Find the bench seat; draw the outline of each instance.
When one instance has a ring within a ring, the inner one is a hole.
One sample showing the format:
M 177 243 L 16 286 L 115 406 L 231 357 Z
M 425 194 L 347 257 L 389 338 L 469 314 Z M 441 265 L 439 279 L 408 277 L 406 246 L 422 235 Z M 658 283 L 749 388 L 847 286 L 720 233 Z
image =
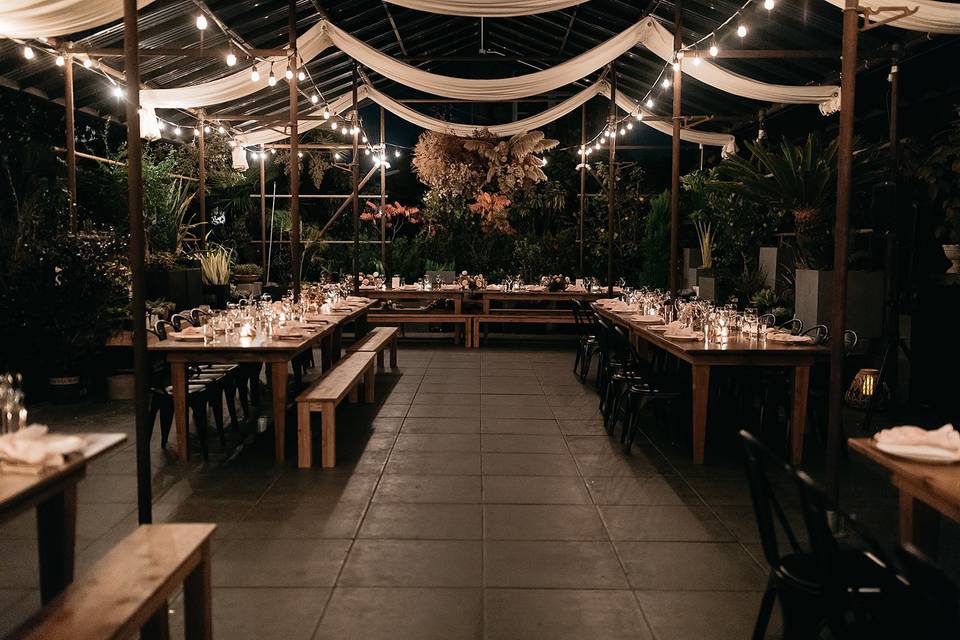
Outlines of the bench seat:
M 516 324 L 573 324 L 577 321 L 571 311 L 561 310 L 497 309 L 486 315 L 474 315 L 474 326 L 472 332 L 474 348 L 479 348 L 481 334 L 480 327 L 481 323 Z
M 212 636 L 210 552 L 210 539 L 216 527 L 212 524 L 158 524 L 141 526 L 120 542 L 78 580 L 33 616 L 9 637 L 21 640 L 108 640 L 129 638 L 141 633 L 143 638 L 167 638 L 168 603 L 183 585 L 186 640 L 209 640 Z
M 429 312 L 378 311 L 369 313 L 369 323 L 376 325 L 402 325 L 408 323 L 435 324 L 443 324 L 448 323 L 456 326 L 461 325 L 464 335 L 464 346 L 470 349 L 473 343 L 472 335 L 474 314 L 460 314 L 441 311 Z
M 335 366 L 314 382 L 297 397 L 298 419 L 298 467 L 305 468 L 312 466 L 312 433 L 310 421 L 310 413 L 318 411 L 322 414 L 321 444 L 322 448 L 322 467 L 335 467 L 335 418 L 336 408 L 348 395 L 351 402 L 356 402 L 358 398 L 358 386 L 363 382 L 365 394 L 365 401 L 372 403 L 375 399 L 375 352 L 356 351 L 339 360 Z
M 389 346 L 390 352 L 390 365 L 392 369 L 397 369 L 397 345 L 399 334 L 399 328 L 382 326 L 373 329 L 365 336 L 348 347 L 347 352 L 376 352 L 377 364 L 380 369 L 384 369 L 384 350 Z

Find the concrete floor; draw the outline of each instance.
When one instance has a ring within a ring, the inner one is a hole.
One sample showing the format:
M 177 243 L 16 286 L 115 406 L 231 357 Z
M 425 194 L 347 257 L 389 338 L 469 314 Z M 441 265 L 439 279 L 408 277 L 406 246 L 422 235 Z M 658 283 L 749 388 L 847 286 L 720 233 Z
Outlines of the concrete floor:
M 204 521 L 218 523 L 213 559 L 215 635 L 222 638 L 448 640 L 463 638 L 738 639 L 749 637 L 766 577 L 733 425 L 711 424 L 705 466 L 692 465 L 687 434 L 666 424 L 651 424 L 629 457 L 602 431 L 595 389 L 572 376 L 572 346 L 486 347 L 481 351 L 403 344 L 400 351 L 400 371 L 379 375 L 377 404 L 344 406 L 338 414 L 338 467 L 302 471 L 273 461 L 271 434 L 231 435 L 226 451 L 210 435 L 211 462 L 174 463 L 153 443 L 154 521 Z M 78 574 L 137 526 L 131 403 L 88 403 L 70 407 L 38 406 L 32 417 L 60 431 L 125 431 L 131 444 L 92 465 L 80 488 Z M 0 636 L 38 607 L 34 519 L 31 514 L 0 527 Z M 882 476 L 853 464 L 845 471 L 844 505 L 884 537 L 895 536 L 895 494 Z M 182 634 L 179 600 L 171 602 L 173 633 Z M 813 435 L 807 449 L 823 448 Z M 777 621 L 768 637 L 778 637 Z

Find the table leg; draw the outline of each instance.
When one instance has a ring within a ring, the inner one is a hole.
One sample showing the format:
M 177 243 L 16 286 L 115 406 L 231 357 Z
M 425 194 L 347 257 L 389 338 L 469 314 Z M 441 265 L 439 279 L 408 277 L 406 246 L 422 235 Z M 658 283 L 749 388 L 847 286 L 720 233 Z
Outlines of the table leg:
M 288 370 L 288 362 L 270 362 L 275 436 L 275 454 L 277 462 L 284 461 L 285 443 L 285 431 L 287 396 Z
M 923 502 L 917 499 L 901 486 L 899 494 L 899 524 L 901 543 L 912 543 L 931 557 L 935 557 L 938 549 L 941 516 L 938 512 Z
M 171 382 L 173 391 L 174 419 L 177 437 L 177 456 L 182 462 L 186 462 L 189 456 L 188 437 L 187 396 L 186 371 L 186 363 L 182 362 L 170 362 Z
M 169 640 L 170 636 L 169 629 L 169 620 L 168 616 L 169 608 L 168 602 L 164 600 L 153 614 L 148 619 L 141 629 L 140 640 Z
M 185 640 L 211 640 L 213 636 L 212 632 L 211 571 L 209 541 L 203 544 L 201 562 L 187 577 L 184 582 L 183 591 L 185 628 Z
M 693 460 L 695 464 L 703 464 L 704 460 L 708 405 L 709 401 L 710 365 L 692 365 L 692 426 Z
M 454 304 L 453 310 L 454 314 L 458 315 L 461 314 L 462 306 L 462 295 L 458 295 L 453 297 L 453 306 Z
M 791 426 L 791 462 L 795 465 L 799 465 L 802 459 L 804 440 L 810 371 L 810 366 L 795 366 L 794 371 L 793 400 Z
M 62 592 L 73 581 L 76 528 L 77 504 L 77 478 L 65 484 L 63 491 L 52 496 L 37 506 L 37 526 L 41 600 L 44 605 Z

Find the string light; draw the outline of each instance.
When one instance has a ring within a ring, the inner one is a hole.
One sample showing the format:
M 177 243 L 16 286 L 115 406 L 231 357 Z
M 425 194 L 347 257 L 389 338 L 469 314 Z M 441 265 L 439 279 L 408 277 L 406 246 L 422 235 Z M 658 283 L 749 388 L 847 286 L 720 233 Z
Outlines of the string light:
M 626 129 L 628 130 L 632 130 L 633 128 L 633 124 L 630 122 L 629 121 L 626 125 Z
M 736 33 L 740 38 L 744 38 L 747 34 L 747 27 L 742 24 L 737 27 Z
M 299 158 L 303 158 L 303 152 L 298 152 L 298 156 Z
M 178 125 L 174 130 L 174 134 L 177 136 L 180 136 L 181 134 L 181 129 Z
M 122 95 L 123 92 L 121 87 L 119 85 L 115 85 L 112 90 L 113 95 L 117 98 L 119 99 Z
M 231 51 L 226 57 L 226 64 L 230 67 L 234 67 L 237 63 L 237 58 L 235 54 Z
M 285 77 L 288 81 L 293 79 L 293 70 L 288 67 L 285 72 Z
M 206 134 L 210 134 L 211 132 L 211 127 L 209 126 L 205 126 L 204 129 L 204 133 Z
M 333 155 L 334 159 L 338 160 L 341 158 L 341 154 L 339 152 L 335 152 Z
M 257 83 L 260 79 L 260 75 L 256 67 L 257 66 L 252 66 L 251 69 L 251 75 L 250 77 L 252 82 Z
M 86 57 L 83 61 L 83 66 L 88 69 L 92 67 L 92 60 L 88 57 Z
M 319 101 L 319 97 L 317 94 L 313 94 L 310 98 L 312 104 L 317 104 Z
M 276 153 L 276 149 L 272 148 L 270 150 L 270 154 L 273 155 L 277 154 Z
M 325 105 L 323 113 L 323 118 L 327 121 L 330 117 L 330 113 L 327 107 Z
M 225 129 L 222 125 L 218 127 L 218 133 L 223 134 L 225 133 Z
M 331 124 L 331 129 L 333 130 L 337 130 L 338 126 L 338 123 L 335 121 L 334 120 Z
M 362 141 L 365 145 L 368 141 L 367 137 L 365 134 L 362 138 Z
M 200 30 L 204 30 L 207 28 L 208 24 L 207 18 L 202 14 L 197 16 L 196 21 L 196 27 Z
M 709 53 L 711 57 L 715 57 L 717 56 L 719 52 L 719 48 L 716 44 L 712 44 L 709 49 Z
M 675 61 L 674 63 L 673 61 L 672 67 L 674 71 L 679 71 L 680 69 L 680 65 L 679 61 Z
M 654 101 L 652 98 L 648 98 L 646 102 L 646 107 L 652 109 L 654 106 Z
M 274 73 L 272 65 L 271 64 L 271 69 L 268 78 L 268 85 L 272 87 L 276 85 L 277 81 L 276 77 Z
M 626 134 L 626 130 L 625 128 L 621 128 L 619 131 L 619 133 L 621 136 Z
M 65 60 L 63 56 L 62 55 L 58 55 L 55 61 L 57 66 L 62 67 L 65 65 Z
M 700 66 L 701 62 L 702 64 L 702 59 L 698 56 L 696 57 L 694 57 L 693 62 L 694 66 Z
M 306 79 L 306 75 L 303 70 L 299 70 L 297 76 L 299 81 L 303 81 Z
M 775 4 L 774 0 L 764 0 L 764 1 L 763 5 L 766 10 L 770 11 L 774 9 L 775 5 Z
M 601 149 L 601 145 L 598 141 L 595 145 L 595 149 L 599 151 Z
M 193 132 L 194 137 L 198 137 L 200 133 L 198 129 L 194 127 Z
M 399 149 L 396 149 L 394 154 L 395 158 L 399 158 L 401 157 L 401 153 Z
M 23 56 L 28 60 L 33 59 L 35 55 L 34 50 L 29 46 L 24 46 L 23 51 Z
M 370 149 L 365 149 L 365 155 L 370 155 Z
M 662 80 L 661 84 L 664 89 L 668 89 L 671 85 L 671 81 L 667 78 L 666 77 Z

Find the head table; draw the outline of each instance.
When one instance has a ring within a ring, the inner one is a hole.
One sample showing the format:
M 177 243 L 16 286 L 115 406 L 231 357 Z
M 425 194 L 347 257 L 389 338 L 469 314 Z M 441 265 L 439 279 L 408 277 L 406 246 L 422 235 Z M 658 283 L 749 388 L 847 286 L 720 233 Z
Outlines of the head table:
M 725 342 L 697 340 L 687 341 L 674 340 L 650 329 L 648 325 L 631 320 L 628 315 L 607 309 L 600 305 L 593 305 L 600 316 L 629 330 L 633 342 L 640 350 L 651 348 L 661 349 L 692 366 L 692 424 L 693 460 L 696 465 L 704 462 L 711 368 L 716 366 L 769 367 L 792 369 L 793 375 L 791 426 L 791 459 L 795 465 L 801 461 L 803 445 L 810 371 L 816 359 L 830 354 L 826 346 L 811 344 L 786 344 L 734 334 Z
M 321 313 L 327 321 L 304 329 L 302 337 L 284 338 L 259 334 L 253 337 L 221 336 L 211 341 L 184 341 L 170 338 L 153 342 L 147 346 L 151 351 L 162 352 L 170 366 L 174 405 L 174 418 L 177 436 L 177 453 L 181 460 L 188 459 L 187 434 L 187 365 L 193 363 L 215 364 L 226 363 L 263 363 L 268 366 L 271 385 L 275 434 L 275 454 L 278 461 L 284 460 L 288 373 L 290 363 L 295 357 L 324 340 L 328 340 L 331 347 L 333 361 L 339 359 L 339 334 L 344 325 L 355 322 L 357 327 L 366 327 L 366 314 L 375 301 L 367 300 L 353 303 L 342 302 Z

